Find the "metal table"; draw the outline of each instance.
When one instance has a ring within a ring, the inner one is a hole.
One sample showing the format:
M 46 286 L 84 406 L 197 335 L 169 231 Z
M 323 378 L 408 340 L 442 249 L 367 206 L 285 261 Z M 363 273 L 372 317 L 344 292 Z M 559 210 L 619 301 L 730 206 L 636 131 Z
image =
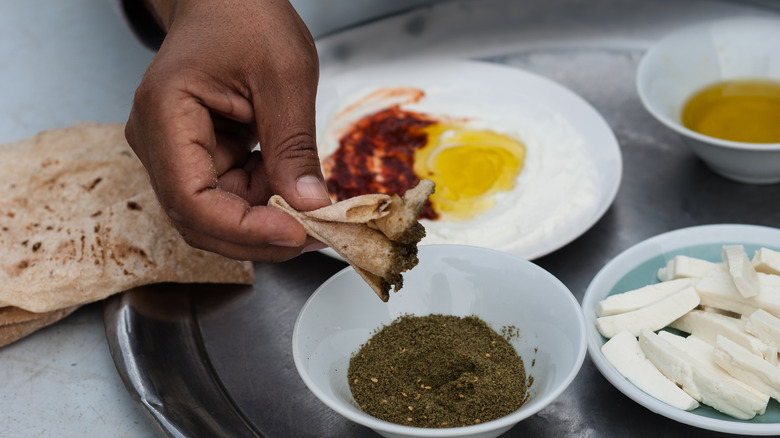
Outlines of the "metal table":
M 709 223 L 749 223 L 780 227 L 780 185 L 756 186 L 737 184 L 714 174 L 675 135 L 658 123 L 643 109 L 635 91 L 634 78 L 638 60 L 650 43 L 680 26 L 697 21 L 740 15 L 780 14 L 780 5 L 770 2 L 600 0 L 548 0 L 544 2 L 470 1 L 458 0 L 424 7 L 323 37 L 318 42 L 323 74 L 334 74 L 355 67 L 402 57 L 474 58 L 511 65 L 549 77 L 583 96 L 606 118 L 621 144 L 624 163 L 623 182 L 613 205 L 596 225 L 566 247 L 534 261 L 561 279 L 580 300 L 595 273 L 617 253 L 646 238 L 676 228 Z M 316 287 L 346 264 L 315 252 L 281 264 L 255 264 L 257 279 L 252 287 L 158 285 L 109 298 L 103 310 L 108 339 L 116 365 L 132 396 L 152 418 L 162 436 L 370 437 L 377 434 L 337 415 L 313 396 L 297 375 L 291 353 L 291 335 L 298 311 Z M 623 437 L 710 437 L 718 434 L 677 423 L 651 412 L 621 394 L 603 378 L 588 358 L 574 382 L 555 403 L 508 431 L 506 437 Z

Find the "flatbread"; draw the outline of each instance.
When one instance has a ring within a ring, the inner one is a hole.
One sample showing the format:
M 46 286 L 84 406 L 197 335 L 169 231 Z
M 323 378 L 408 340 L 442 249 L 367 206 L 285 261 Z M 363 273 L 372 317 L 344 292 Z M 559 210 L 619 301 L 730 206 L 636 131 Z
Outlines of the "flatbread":
M 30 138 L 0 146 L 0 172 L 3 176 L 0 189 L 0 303 L 37 313 L 51 312 L 99 300 L 111 295 L 140 285 L 162 282 L 211 282 L 248 284 L 253 281 L 252 263 L 232 260 L 219 255 L 190 247 L 169 222 L 152 189 L 145 170 L 126 142 L 123 124 L 82 123 L 69 127 L 45 132 Z
M 14 307 L 6 307 L 0 308 L 0 327 L 4 327 L 4 326 L 26 322 L 41 318 L 47 315 L 46 313 L 37 313 Z
M 347 261 L 370 286 L 382 301 L 388 301 L 390 288 L 397 292 L 403 285 L 402 273 L 418 264 L 417 245 L 425 234 L 424 227 L 416 221 L 426 199 L 434 192 L 434 183 L 429 180 L 423 180 L 415 187 L 407 191 L 403 197 L 372 194 L 359 196 L 308 212 L 297 211 L 278 195 L 271 198 L 268 205 L 285 211 L 301 223 L 309 235 L 328 245 Z
M 81 306 L 73 306 L 67 308 L 41 314 L 37 314 L 37 317 L 12 324 L 0 325 L 0 348 L 22 338 L 40 329 L 50 325 L 68 316 Z

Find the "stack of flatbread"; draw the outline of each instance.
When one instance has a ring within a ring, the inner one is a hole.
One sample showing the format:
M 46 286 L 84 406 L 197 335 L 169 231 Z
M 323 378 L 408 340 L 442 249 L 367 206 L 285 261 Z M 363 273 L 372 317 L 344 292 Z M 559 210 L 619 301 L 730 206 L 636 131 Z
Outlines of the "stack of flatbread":
M 251 262 L 237 261 L 190 247 L 168 221 L 154 194 L 143 167 L 126 142 L 123 124 L 82 123 L 68 128 L 47 131 L 30 138 L 0 146 L 0 295 L 0 347 L 65 317 L 79 307 L 140 285 L 163 282 L 212 282 L 249 284 L 254 280 Z
M 434 192 L 434 182 L 423 179 L 417 186 L 410 189 L 401 197 L 397 195 L 371 194 L 354 197 L 313 211 L 301 212 L 294 209 L 282 197 L 274 196 L 269 200 L 269 205 L 283 210 L 298 220 L 310 235 L 331 247 L 360 274 L 382 301 L 388 301 L 390 288 L 397 292 L 403 285 L 402 273 L 418 264 L 417 245 L 425 235 L 424 227 L 416 220 L 428 197 Z

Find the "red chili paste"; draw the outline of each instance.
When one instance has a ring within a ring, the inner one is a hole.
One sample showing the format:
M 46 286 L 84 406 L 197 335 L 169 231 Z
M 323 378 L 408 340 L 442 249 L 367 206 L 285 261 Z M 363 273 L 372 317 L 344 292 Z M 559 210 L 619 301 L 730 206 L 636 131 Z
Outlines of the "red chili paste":
M 428 135 L 420 129 L 438 122 L 425 114 L 406 111 L 396 105 L 367 116 L 357 121 L 339 141 L 340 147 L 326 160 L 329 173 L 326 177 L 327 189 L 339 201 L 363 194 L 378 193 L 402 195 L 406 190 L 417 185 L 420 180 L 413 172 L 414 155 L 416 150 L 426 145 Z M 419 218 L 435 219 L 439 216 L 433 209 L 431 204 L 428 200 Z

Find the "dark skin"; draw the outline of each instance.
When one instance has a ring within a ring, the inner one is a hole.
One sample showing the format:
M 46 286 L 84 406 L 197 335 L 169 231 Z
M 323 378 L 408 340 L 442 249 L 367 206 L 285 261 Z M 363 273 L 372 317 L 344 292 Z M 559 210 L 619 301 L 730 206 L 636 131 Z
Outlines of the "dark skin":
M 166 38 L 139 85 L 126 129 L 127 140 L 147 170 L 158 199 L 175 226 L 190 245 L 237 259 L 261 261 L 281 261 L 324 246 L 307 235 L 301 225 L 287 213 L 265 206 L 271 194 L 279 194 L 298 210 L 310 210 L 331 204 L 326 192 L 315 142 L 314 107 L 318 78 L 318 59 L 312 36 L 287 0 L 147 0 L 147 6 L 167 32 Z M 252 150 L 259 141 L 263 153 Z

